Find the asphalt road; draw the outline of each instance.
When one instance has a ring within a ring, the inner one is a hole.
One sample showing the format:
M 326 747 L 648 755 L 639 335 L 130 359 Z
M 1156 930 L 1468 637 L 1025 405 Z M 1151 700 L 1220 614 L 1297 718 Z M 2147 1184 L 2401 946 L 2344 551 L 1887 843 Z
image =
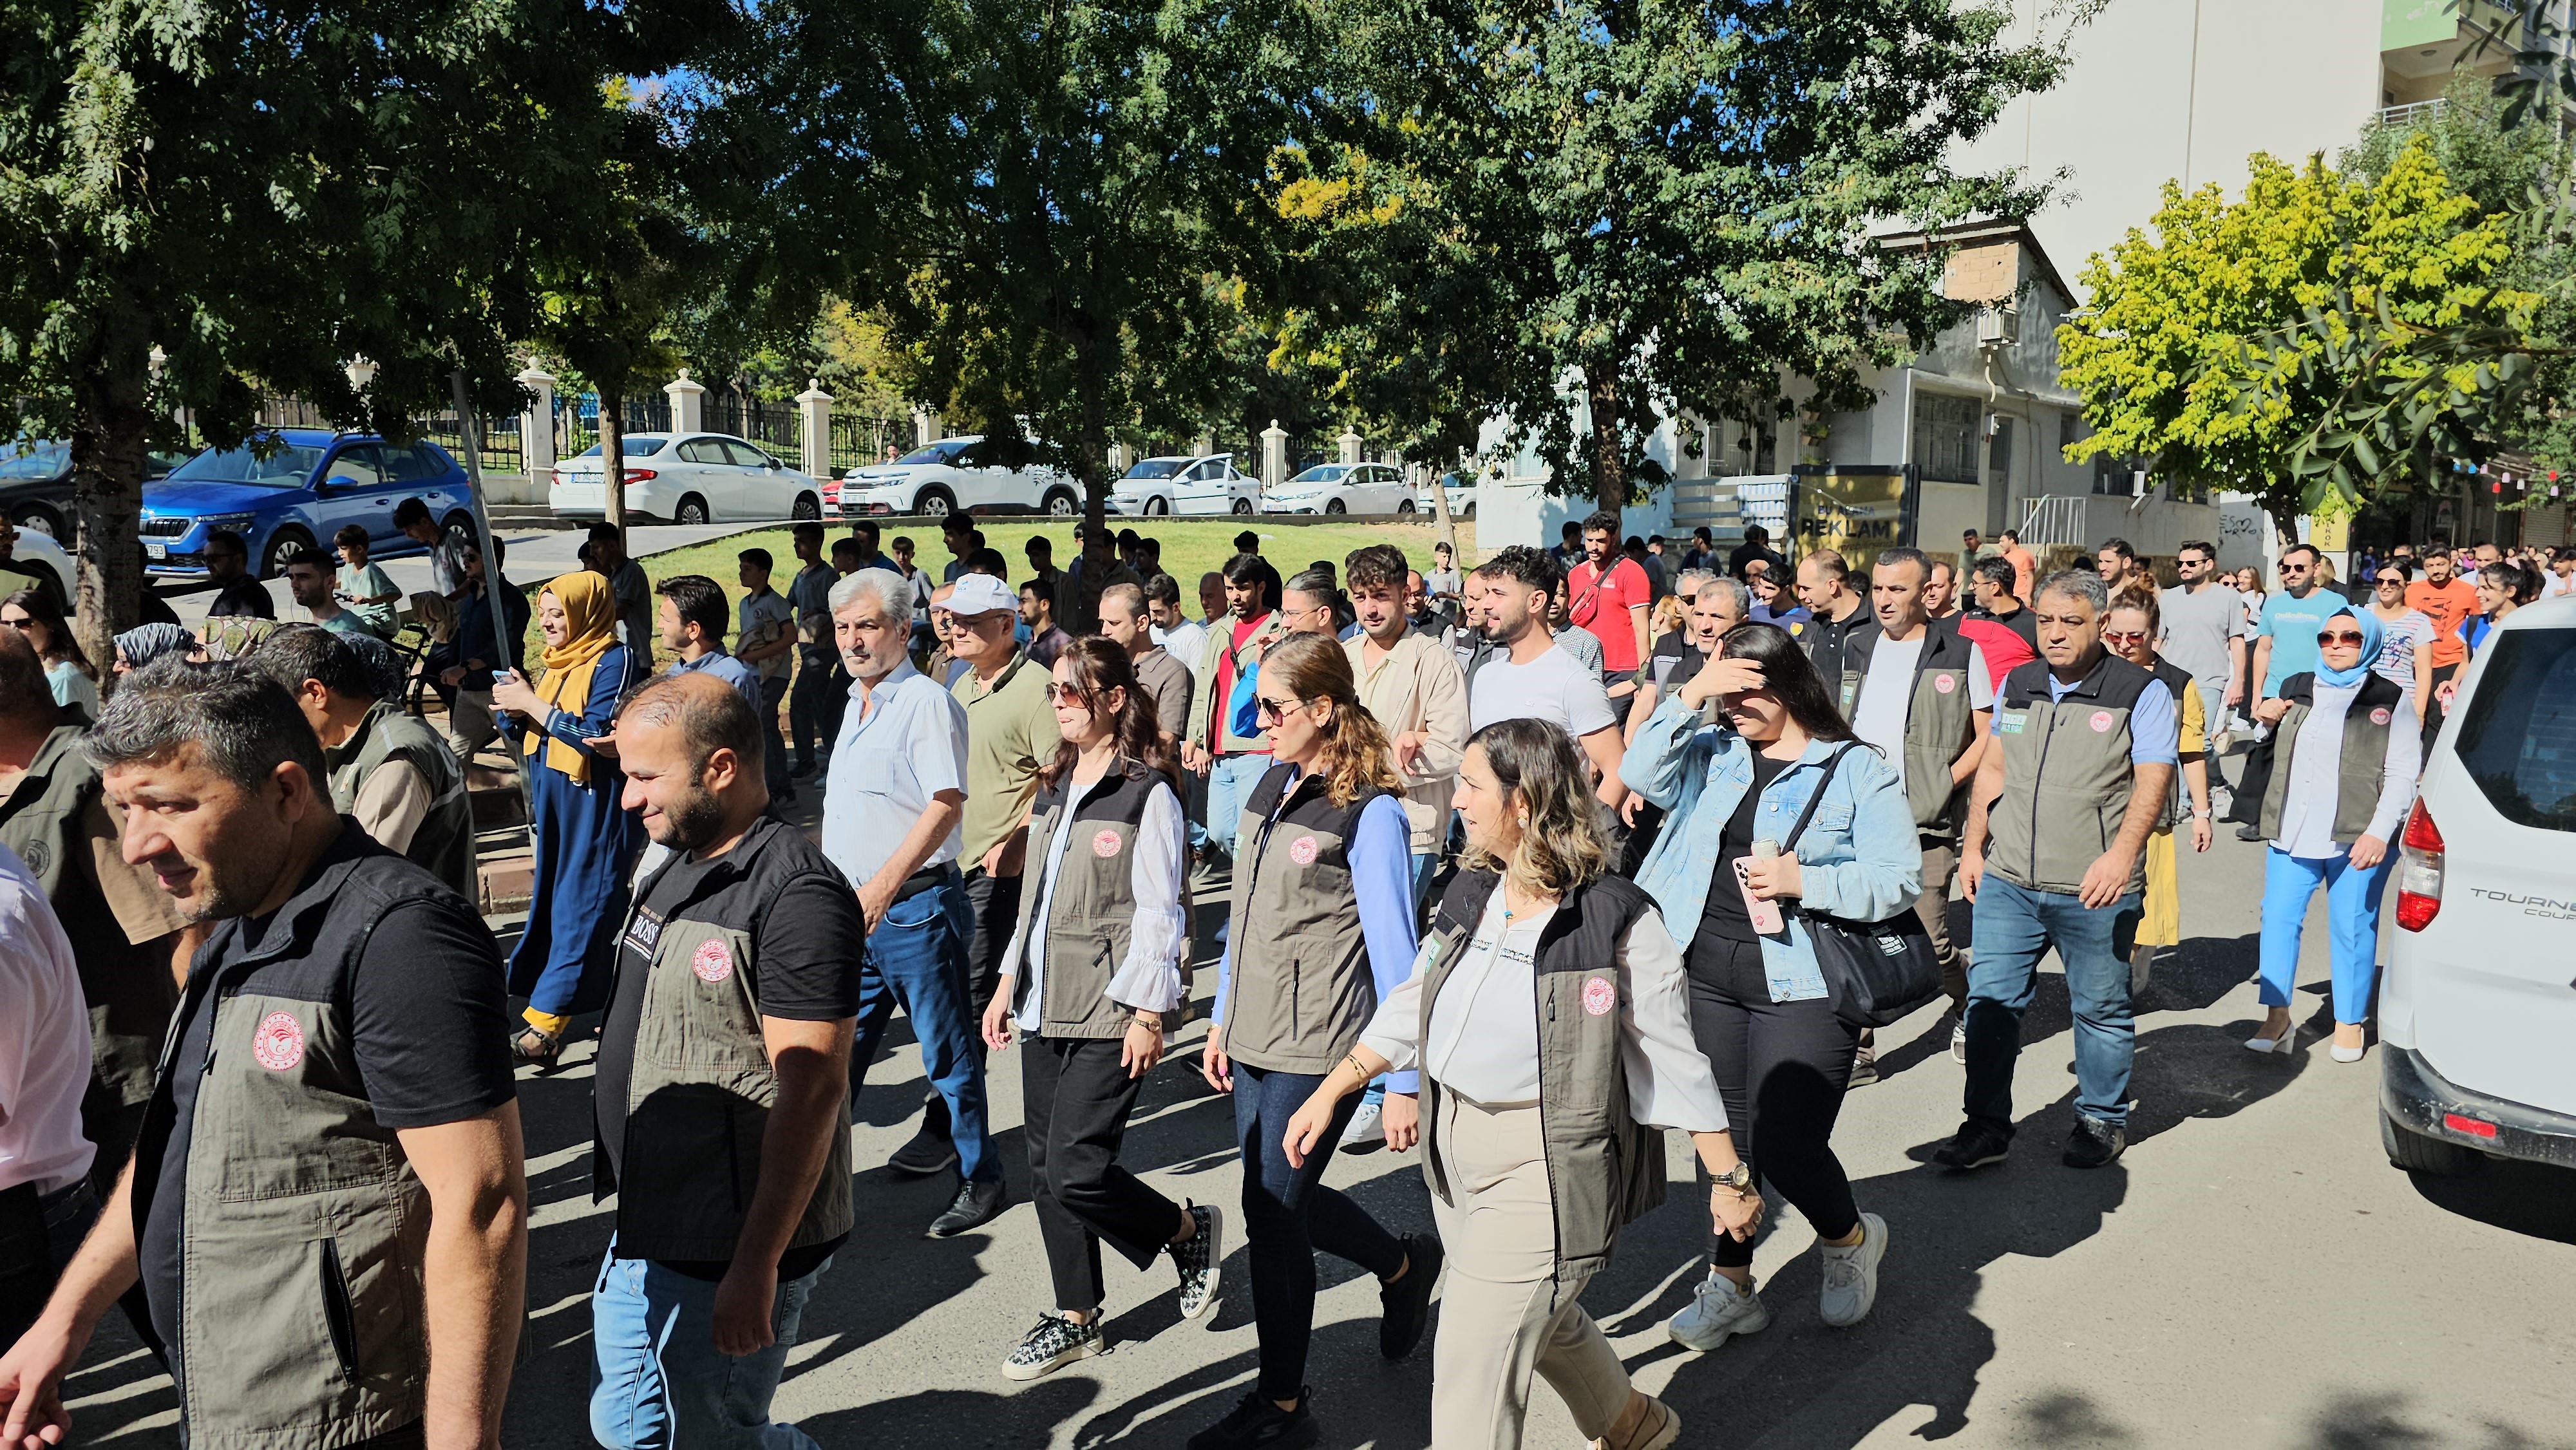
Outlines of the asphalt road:
M 1665 1207 L 1631 1230 L 1586 1298 L 1644 1386 L 1680 1408 L 1686 1447 L 1897 1447 L 1922 1439 L 1967 1446 L 2532 1447 L 2576 1444 L 2576 1364 L 2565 1317 L 2576 1296 L 2576 1177 L 2506 1164 L 2459 1183 L 2416 1182 L 2386 1166 L 2375 1139 L 2376 1063 L 2335 1065 L 2312 1034 L 2290 1060 L 2248 1054 L 2260 849 L 2223 835 L 2213 852 L 2184 864 L 2187 943 L 2164 958 L 2141 1019 L 2132 1147 L 2121 1162 L 2086 1174 L 2056 1162 L 2071 1112 L 2065 992 L 2052 962 L 2026 1027 L 2016 1106 L 2026 1115 L 2013 1160 L 1969 1178 L 1948 1178 L 1921 1160 L 1956 1125 L 1961 1078 L 1930 1010 L 1880 1035 L 1883 1082 L 1851 1094 L 1836 1140 L 1863 1203 L 1893 1226 L 1875 1313 L 1850 1331 L 1820 1325 L 1813 1234 L 1785 1207 L 1757 1257 L 1773 1327 L 1702 1357 L 1669 1343 L 1660 1322 L 1687 1300 L 1706 1223 L 1682 1179 Z M 1109 1256 L 1109 1327 L 1117 1352 L 1025 1386 L 1002 1380 L 996 1366 L 1049 1298 L 1034 1222 L 1025 1205 L 960 1241 L 921 1239 L 950 1185 L 894 1178 L 880 1165 L 907 1135 L 921 1098 L 919 1059 L 899 1030 L 858 1100 L 859 1231 L 817 1291 L 776 1407 L 827 1446 L 1176 1446 L 1244 1393 L 1256 1359 L 1227 1110 L 1174 1055 L 1151 1078 L 1127 1141 L 1126 1160 L 1168 1193 L 1230 1206 L 1224 1304 L 1204 1325 L 1178 1321 L 1168 1266 L 1141 1273 Z M 609 1226 L 588 1195 L 588 1067 L 522 1083 L 532 1155 L 532 1361 L 518 1372 L 504 1438 L 517 1446 L 586 1447 L 589 1287 Z M 1428 1443 L 1429 1347 L 1392 1366 L 1375 1354 L 1376 1296 L 1351 1266 L 1326 1258 L 1311 1374 L 1326 1446 L 1416 1450 Z M 171 1390 L 112 1319 L 72 1387 L 84 1440 L 173 1444 Z M 1337 1161 L 1328 1177 L 1398 1230 L 1428 1228 L 1430 1213 L 1414 1156 Z M 1015 1193 L 1025 1189 L 1017 1054 L 992 1066 L 995 1117 Z M 1533 1391 L 1530 1446 L 1581 1443 L 1545 1384 Z M 2300 1011 L 2323 1015 L 2323 934 L 2312 917 Z M 1687 1142 L 1675 1136 L 1669 1161 L 1686 1174 Z

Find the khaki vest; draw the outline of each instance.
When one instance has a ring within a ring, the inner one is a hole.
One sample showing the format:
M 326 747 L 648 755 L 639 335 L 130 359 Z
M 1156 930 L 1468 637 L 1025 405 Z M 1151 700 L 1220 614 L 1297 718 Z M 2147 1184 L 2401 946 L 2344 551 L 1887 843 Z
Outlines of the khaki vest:
M 53 730 L 0 809 L 0 841 L 24 861 L 57 914 L 73 950 L 92 1033 L 93 1091 L 109 1094 L 120 1107 L 144 1103 L 151 1095 L 156 1061 L 177 995 L 167 950 L 147 951 L 130 942 L 92 876 L 79 862 L 92 850 L 85 820 L 104 795 L 98 773 L 77 749 L 83 730 L 68 723 Z
M 767 1118 L 778 1088 L 763 1038 L 756 996 L 758 969 L 752 924 L 692 919 L 685 901 L 664 920 L 654 947 L 642 998 L 626 1102 L 625 1142 L 617 1188 L 616 1234 L 621 1256 L 666 1261 L 731 1260 L 758 1181 Z M 786 1248 L 808 1247 L 847 1234 L 852 1227 L 851 1144 L 845 1109 L 839 1114 L 822 1176 Z M 727 855 L 746 862 L 775 848 L 761 836 L 795 828 L 766 819 Z M 732 878 L 712 870 L 699 883 L 705 894 Z M 639 904 L 650 895 L 650 881 L 633 894 Z M 627 931 L 641 905 L 630 905 Z
M 1956 838 L 1963 817 L 1968 783 L 1951 784 L 1951 768 L 1974 741 L 1974 714 L 1971 702 L 1971 642 L 1936 622 L 1927 622 L 1909 699 L 1903 743 L 1903 774 L 1909 807 L 1921 835 L 1947 840 Z M 1841 708 L 1846 720 L 1853 717 L 1882 630 L 1874 623 L 1852 633 L 1842 646 Z
M 2053 703 L 2046 660 L 2034 661 L 2012 670 L 1997 698 L 1993 731 L 2004 753 L 2005 779 L 2001 794 L 1988 813 L 1992 837 L 1986 855 L 1988 867 L 2024 889 L 2070 895 L 2078 893 L 2084 874 L 2119 835 L 2133 783 L 2130 718 L 2137 699 L 2155 677 L 2145 669 L 2106 653 L 2091 673 Z M 2126 890 L 2143 889 L 2143 851 Z
M 1565 896 L 1540 936 L 1534 975 L 1540 1066 L 1540 1115 L 1555 1230 L 1555 1276 L 1560 1283 L 1579 1283 L 1606 1264 L 1621 1228 L 1661 1204 L 1668 1175 L 1662 1132 L 1632 1119 L 1620 1047 L 1620 1011 L 1590 1011 L 1595 981 L 1609 984 L 1613 1006 L 1628 1000 L 1632 990 L 1614 968 L 1618 944 L 1653 901 L 1624 878 L 1604 877 Z M 1461 872 L 1442 896 L 1431 953 L 1423 969 L 1421 1037 L 1427 1042 L 1435 1003 L 1500 878 L 1489 872 Z M 1445 1203 L 1455 1203 L 1438 1152 L 1441 1086 L 1426 1073 L 1421 1080 L 1424 1172 L 1431 1190 Z
M 391 1127 L 375 1121 L 355 1059 L 348 987 L 375 925 L 394 909 L 445 889 L 418 868 L 377 846 L 350 825 L 313 882 L 283 908 L 266 951 L 233 958 L 239 922 L 226 922 L 199 955 L 161 1057 L 158 1087 L 138 1142 L 138 1163 L 160 1162 L 173 1124 L 168 1086 L 184 1023 L 213 998 L 208 1057 L 196 1094 L 184 1185 L 138 1174 L 132 1215 L 139 1238 L 158 1190 L 184 1192 L 177 1363 L 186 1438 L 193 1450 L 269 1450 L 350 1444 L 416 1423 L 423 1416 L 428 1353 L 423 1268 L 430 1204 Z
M 1371 791 L 1343 807 L 1331 804 L 1320 777 L 1304 774 L 1283 807 L 1280 801 L 1295 767 L 1277 763 L 1264 775 L 1246 801 L 1240 819 L 1229 942 L 1231 959 L 1224 1019 L 1226 1049 L 1230 1057 L 1266 1071 L 1321 1074 L 1348 1052 L 1376 1007 L 1376 992 L 1353 886 L 1347 846 L 1363 810 L 1383 792 Z
M 2338 786 L 2332 838 L 2337 845 L 2350 845 L 2365 833 L 2375 814 L 2382 788 L 2388 741 L 2395 712 L 2406 707 L 2403 688 L 2375 672 L 2367 675 L 2344 715 L 2338 764 Z M 2272 773 L 2261 803 L 2258 828 L 2266 841 L 2278 839 L 2300 729 L 2313 710 L 2314 674 L 2307 672 L 2285 678 L 2279 693 L 2291 706 L 2275 729 L 2276 752 Z
M 388 702 L 379 702 L 369 710 L 355 733 L 337 749 L 326 752 L 330 788 L 336 807 L 345 814 L 351 811 L 367 777 L 389 760 L 399 759 L 420 773 L 433 792 L 433 802 L 402 854 L 454 888 L 470 902 L 479 901 L 474 824 L 463 773 L 452 749 L 421 721 Z
M 1134 1011 L 1107 998 L 1106 990 L 1128 950 L 1137 903 L 1132 886 L 1138 827 L 1154 786 L 1164 779 L 1141 764 L 1122 758 L 1088 792 L 1068 805 L 1065 782 L 1042 788 L 1033 803 L 1029 838 L 1033 851 L 1047 850 L 1067 809 L 1074 815 L 1066 846 L 1049 890 L 1043 861 L 1032 857 L 1018 905 L 1017 932 L 1024 943 L 1041 930 L 1045 939 L 1040 1037 L 1110 1039 L 1122 1036 Z M 1023 1007 L 1028 986 L 1025 945 L 1021 958 L 1003 966 L 1014 978 L 1014 1015 Z M 1032 922 L 1040 895 L 1048 897 L 1048 918 L 1042 925 Z

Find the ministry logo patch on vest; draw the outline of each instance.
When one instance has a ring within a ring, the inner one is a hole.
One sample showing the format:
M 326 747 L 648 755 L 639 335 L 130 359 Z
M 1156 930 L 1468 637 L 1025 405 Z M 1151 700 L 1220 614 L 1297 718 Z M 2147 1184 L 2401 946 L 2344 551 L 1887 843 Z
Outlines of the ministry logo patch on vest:
M 1113 829 L 1103 828 L 1092 837 L 1091 848 L 1096 858 L 1107 859 L 1117 857 L 1122 847 L 1122 842 L 1117 832 Z
M 1934 681 L 1934 687 L 1938 693 L 1945 695 L 1956 692 L 1957 684 L 1956 677 L 1947 673 L 1935 674 Z
M 693 974 L 706 984 L 721 984 L 733 974 L 734 964 L 728 949 L 722 940 L 712 938 L 698 945 L 692 955 L 690 965 Z
M 1299 865 L 1312 864 L 1318 855 L 1318 843 L 1313 836 L 1301 836 L 1290 845 L 1289 855 Z
M 1582 994 L 1582 1003 L 1587 1014 L 1598 1017 L 1607 1014 L 1616 1003 L 1616 988 L 1609 979 L 1599 976 L 1593 976 L 1586 981 Z
M 2376 726 L 2383 726 L 2389 724 L 2391 717 L 2391 711 L 2385 707 L 2379 707 L 2372 710 L 2369 717 L 2370 723 Z
M 263 1067 L 273 1071 L 288 1071 L 299 1065 L 304 1053 L 304 1036 L 299 1022 L 292 1014 L 284 1011 L 273 1011 L 263 1018 L 255 1031 L 251 1048 L 254 1059 Z
M 2096 733 L 2107 733 L 2114 725 L 2114 715 L 2108 710 L 2098 710 L 2089 717 L 2088 726 Z

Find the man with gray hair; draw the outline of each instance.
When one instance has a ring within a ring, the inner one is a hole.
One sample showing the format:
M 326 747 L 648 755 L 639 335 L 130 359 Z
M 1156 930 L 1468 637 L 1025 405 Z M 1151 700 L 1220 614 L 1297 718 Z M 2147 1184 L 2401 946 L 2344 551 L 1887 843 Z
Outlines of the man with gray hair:
M 127 811 L 122 855 L 151 869 L 184 918 L 215 924 L 193 965 L 129 1170 L 32 1330 L 0 1359 L 0 1416 L 27 1435 L 55 1440 L 65 1429 L 59 1388 L 107 1307 L 138 1281 L 177 1386 L 182 1430 L 189 1444 L 495 1443 L 524 1303 L 526 1189 L 499 952 L 476 911 L 428 872 L 370 841 L 331 806 L 321 744 L 285 690 L 253 667 L 164 660 L 128 678 L 83 744 L 110 797 Z
M 2114 1161 L 2124 1149 L 2135 1035 L 2128 961 L 2141 915 L 2144 847 L 2170 796 L 2178 761 L 2178 703 L 2155 674 L 2107 652 L 2100 639 L 2109 591 L 2096 574 L 2064 570 L 2046 577 L 2032 605 L 2043 657 L 2010 672 L 1996 698 L 1992 736 L 1970 793 L 1957 873 L 1976 918 L 1965 1011 L 1965 1123 L 1932 1157 L 1955 1171 L 2001 1162 L 2012 1138 L 2011 1083 L 2023 1012 L 2034 996 L 2038 961 L 2054 946 L 2063 961 L 2072 1011 L 2077 1119 L 2062 1159 L 2069 1167 L 2096 1168 Z
M 826 782 L 822 850 L 856 893 L 867 931 L 850 1069 L 852 1102 L 895 1005 L 904 1007 L 922 1052 L 926 1072 L 954 1127 L 954 1153 L 963 1181 L 955 1202 L 932 1226 L 934 1236 L 963 1232 L 1001 1211 L 1001 1176 L 986 1124 L 983 1070 L 973 1045 L 981 1011 L 969 1001 L 964 968 L 972 918 L 958 864 L 968 779 L 966 712 L 957 700 L 915 669 L 909 657 L 913 592 L 908 581 L 889 570 L 861 569 L 840 580 L 830 593 L 836 647 L 854 684 Z M 986 587 L 1006 640 L 1009 609 L 1004 588 L 983 576 L 970 576 Z
M 1637 693 L 1623 724 L 1623 740 L 1632 740 L 1662 697 L 1691 679 L 1715 652 L 1724 633 L 1746 620 L 1751 604 L 1750 591 L 1738 580 L 1701 570 L 1685 570 L 1680 596 L 1688 602 L 1684 627 L 1660 639 L 1639 677 Z M 1640 805 L 1639 820 L 1653 807 Z M 1713 720 L 1716 707 L 1713 700 L 1708 709 Z

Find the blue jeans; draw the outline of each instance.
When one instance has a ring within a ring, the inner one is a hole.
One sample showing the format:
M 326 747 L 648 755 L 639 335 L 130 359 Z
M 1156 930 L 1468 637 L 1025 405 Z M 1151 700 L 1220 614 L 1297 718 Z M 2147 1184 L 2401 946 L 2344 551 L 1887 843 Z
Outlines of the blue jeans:
M 980 1013 L 969 1004 L 965 969 L 973 919 L 962 881 L 952 874 L 949 880 L 892 905 L 866 943 L 852 1064 L 852 1105 L 894 1009 L 899 1004 L 909 1019 L 923 1055 L 926 1073 L 947 1109 L 962 1178 L 997 1183 L 1003 1173 L 990 1136 L 983 1068 L 977 1048 Z
M 770 1422 L 770 1407 L 810 1294 L 831 1260 L 801 1278 L 779 1283 L 773 1310 L 774 1343 L 748 1356 L 719 1355 L 712 1340 L 712 1311 L 718 1286 L 646 1260 L 618 1258 L 613 1242 L 601 1266 L 593 1297 L 594 1353 L 590 1415 L 593 1438 L 608 1450 L 668 1450 L 672 1447 L 740 1447 L 744 1450 L 807 1450 L 818 1443 L 793 1425 Z
M 2347 858 L 2298 859 L 2275 847 L 2268 848 L 2259 943 L 2260 999 L 2266 1007 L 2287 1006 L 2292 1000 L 2308 903 L 2320 885 L 2326 890 L 2334 1016 L 2339 1024 L 2361 1024 L 2367 1017 L 2375 973 L 2380 902 L 2397 855 L 2394 846 L 2380 864 L 2366 871 L 2352 867 Z
M 837 736 L 826 728 L 826 700 L 831 686 L 832 658 L 828 651 L 811 651 L 799 646 L 797 668 L 790 691 L 790 722 L 796 765 L 811 770 L 816 762 L 817 748 L 827 752 Z
M 1386 1280 L 1405 1266 L 1404 1244 L 1345 1195 L 1319 1182 L 1356 1104 L 1346 1097 L 1302 1167 L 1291 1167 L 1281 1142 L 1289 1119 L 1323 1080 L 1321 1075 L 1269 1072 L 1235 1063 L 1233 1096 L 1239 1150 L 1243 1163 L 1242 1202 L 1260 1353 L 1257 1384 L 1262 1395 L 1284 1401 L 1302 1395 L 1316 1290 L 1315 1249 L 1333 1253 Z
M 2078 1112 L 2114 1126 L 2125 1126 L 2134 1042 L 2128 958 L 2141 917 L 2141 893 L 2132 891 L 2103 908 L 2086 908 L 2075 895 L 2028 890 L 1989 870 L 1982 879 L 1974 906 L 1974 945 L 1965 1015 L 1967 1062 L 1965 1117 L 2008 1136 L 2012 1133 L 2011 1082 L 2020 1043 L 2020 1018 L 2034 996 L 2039 961 L 2053 945 L 2064 965 L 2072 1013 Z
M 1207 776 L 1206 833 L 1208 840 L 1229 856 L 1234 855 L 1240 814 L 1249 795 L 1274 762 L 1268 754 L 1243 753 L 1216 757 Z

